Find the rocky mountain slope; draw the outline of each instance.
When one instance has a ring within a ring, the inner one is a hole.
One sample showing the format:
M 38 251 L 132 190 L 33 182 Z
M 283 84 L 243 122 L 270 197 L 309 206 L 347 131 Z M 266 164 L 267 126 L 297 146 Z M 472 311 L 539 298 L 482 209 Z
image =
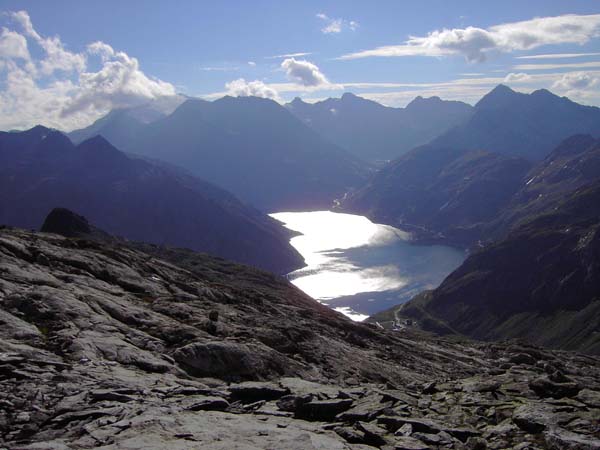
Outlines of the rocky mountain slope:
M 432 141 L 435 146 L 474 150 L 482 149 L 502 154 L 522 157 L 536 162 L 542 159 L 563 140 L 574 134 L 591 134 L 599 138 L 600 129 L 600 108 L 578 104 L 565 97 L 560 97 L 544 89 L 528 94 L 518 93 L 503 85 L 499 85 L 479 101 L 475 106 L 473 115 L 467 122 L 454 128 Z
M 388 164 L 362 187 L 347 197 L 342 205 L 344 209 L 364 214 L 380 222 L 409 229 L 420 238 L 428 240 L 437 239 L 467 247 L 481 239 L 495 238 L 509 228 L 513 210 L 531 209 L 533 205 L 524 186 L 549 164 L 553 164 L 550 156 L 555 147 L 581 147 L 600 133 L 600 109 L 581 105 L 543 90 L 528 95 L 515 92 L 501 84 L 479 101 L 472 116 L 465 124 L 456 127 L 423 146 L 418 147 Z M 574 187 L 566 179 L 575 175 L 565 169 L 549 188 L 564 192 Z M 569 137 L 578 133 L 588 133 L 582 142 L 568 141 Z M 600 174 L 593 164 L 586 172 L 587 179 Z M 505 216 L 491 228 L 486 225 L 500 215 Z M 551 198 L 542 195 L 538 203 L 547 205 Z M 555 171 L 564 159 L 569 157 L 568 152 L 556 161 Z M 515 197 L 518 191 L 521 198 Z
M 544 213 L 520 225 L 505 238 L 493 243 L 474 253 L 435 290 L 418 295 L 408 303 L 376 316 L 371 320 L 390 320 L 408 318 L 415 320 L 421 328 L 444 334 L 461 334 L 479 339 L 494 340 L 519 337 L 540 345 L 600 354 L 600 181 L 589 186 L 580 188 Z
M 304 102 L 299 97 L 285 105 L 296 117 L 331 141 L 364 160 L 374 162 L 393 159 L 413 148 L 426 143 L 455 126 L 463 123 L 471 117 L 473 108 L 469 105 L 458 101 L 444 101 L 437 97 L 425 98 L 417 97 L 404 108 L 387 107 L 375 102 L 346 92 L 341 98 L 330 98 L 313 104 Z
M 358 191 L 348 204 L 384 223 L 392 223 L 409 230 L 420 240 L 438 241 L 471 247 L 472 255 L 436 289 L 419 295 L 409 302 L 373 316 L 370 320 L 389 324 L 407 319 L 416 322 L 418 327 L 439 333 L 463 335 L 478 339 L 493 340 L 519 337 L 540 345 L 596 353 L 600 353 L 600 280 L 597 276 L 600 264 L 597 230 L 600 223 L 600 142 L 589 135 L 575 135 L 565 140 L 543 160 L 532 166 L 522 159 L 483 152 L 444 150 L 431 145 L 415 150 L 382 171 L 363 192 Z
M 341 197 L 348 189 L 363 184 L 368 172 L 365 163 L 323 138 L 274 101 L 255 97 L 226 97 L 212 102 L 195 99 L 188 99 L 171 114 L 139 129 L 121 147 L 125 151 L 161 160 L 183 167 L 195 175 L 226 189 L 244 201 L 266 212 L 299 209 L 329 208 L 335 198 Z
M 458 150 L 454 148 L 442 148 L 432 145 L 426 145 L 409 152 L 386 166 L 363 187 L 344 200 L 343 208 L 369 217 L 376 222 L 390 224 L 411 232 L 421 241 L 441 241 L 459 246 L 468 246 L 485 236 L 486 224 L 494 219 L 509 203 L 517 191 L 523 186 L 526 175 L 531 168 L 531 164 L 522 158 L 505 156 L 481 150 L 477 151 Z
M 516 343 L 490 344 L 432 338 L 413 331 L 390 333 L 371 325 L 354 323 L 312 300 L 285 281 L 267 273 L 195 253 L 87 235 L 76 216 L 65 230 L 83 237 L 77 238 L 6 228 L 0 230 L 0 445 L 11 449 L 191 449 L 274 448 L 305 449 L 549 448 L 558 449 L 591 449 L 600 446 L 597 421 L 600 404 L 600 359 L 576 354 L 545 350 Z M 61 224 L 49 218 L 48 226 L 58 232 Z
M 600 179 L 600 140 L 594 138 L 590 135 L 575 135 L 565 140 L 542 161 L 534 166 L 523 179 L 520 188 L 499 215 L 487 228 L 485 232 L 491 238 L 516 227 L 539 214 L 545 211 L 550 211 L 563 201 L 565 196 Z
M 0 223 L 34 229 L 39 228 L 49 211 L 57 206 L 73 209 L 112 234 L 159 244 L 180 246 L 206 252 L 281 273 L 286 273 L 302 265 L 302 258 L 289 244 L 289 232 L 278 223 L 260 212 L 243 204 L 229 193 L 182 171 L 156 162 L 147 161 L 125 155 L 101 137 L 92 138 L 76 146 L 62 133 L 42 127 L 36 127 L 28 131 L 17 133 L 0 133 Z

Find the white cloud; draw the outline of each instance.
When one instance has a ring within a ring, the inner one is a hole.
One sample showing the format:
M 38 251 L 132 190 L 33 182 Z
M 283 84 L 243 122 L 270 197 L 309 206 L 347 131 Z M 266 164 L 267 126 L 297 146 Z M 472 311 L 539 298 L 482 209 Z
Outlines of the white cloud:
M 593 76 L 588 73 L 584 72 L 577 72 L 573 73 L 569 73 L 565 74 L 562 78 L 553 83 L 553 88 L 567 91 L 576 89 L 579 90 L 593 88 L 600 84 L 600 78 L 596 76 Z
M 600 14 L 592 15 L 579 15 L 569 14 L 560 16 L 539 18 L 518 22 L 501 24 L 485 29 L 471 26 L 463 28 L 436 30 L 423 37 L 412 36 L 402 44 L 378 47 L 378 48 L 343 55 L 338 59 L 353 59 L 377 56 L 383 57 L 402 56 L 428 56 L 437 57 L 449 55 L 461 55 L 471 62 L 479 62 L 484 61 L 489 53 L 494 51 L 505 52 L 528 50 L 547 45 L 567 44 L 584 44 L 600 35 Z
M 504 82 L 508 83 L 515 82 L 523 82 L 530 81 L 532 77 L 528 74 L 524 73 L 520 72 L 522 73 L 510 73 L 504 78 Z
M 30 17 L 26 11 L 17 11 L 9 14 L 13 19 L 20 24 L 24 31 L 26 36 L 31 38 L 44 50 L 46 54 L 45 58 L 39 61 L 39 68 L 43 74 L 49 75 L 56 71 L 72 72 L 84 70 L 86 66 L 86 56 L 81 53 L 74 53 L 69 51 L 64 48 L 63 44 L 58 36 L 45 38 L 38 34 L 33 27 Z
M 281 64 L 281 68 L 285 71 L 287 78 L 307 87 L 316 87 L 330 84 L 326 77 L 315 64 L 305 60 L 297 60 L 294 58 L 287 58 Z
M 268 87 L 277 91 L 284 101 L 288 101 L 297 96 L 301 96 L 304 101 L 311 102 L 321 101 L 328 97 L 337 95 L 343 91 L 351 91 L 362 97 L 371 99 L 389 106 L 404 106 L 418 95 L 425 97 L 436 96 L 449 100 L 459 100 L 474 104 L 484 95 L 500 83 L 509 84 L 512 88 L 521 92 L 529 93 L 540 88 L 553 89 L 557 94 L 565 95 L 574 100 L 582 103 L 600 106 L 600 85 L 594 85 L 586 90 L 577 90 L 563 91 L 553 85 L 565 76 L 565 72 L 551 72 L 553 73 L 509 74 L 504 73 L 500 76 L 476 77 L 464 77 L 446 81 L 421 83 L 415 82 L 410 83 L 390 82 L 348 82 L 310 87 L 291 82 L 285 83 L 268 83 Z M 216 99 L 228 94 L 227 92 L 215 92 L 202 96 L 208 100 Z M 585 71 L 591 77 L 600 78 L 600 70 L 596 71 Z M 313 95 L 317 92 L 321 95 Z
M 307 56 L 312 54 L 312 52 L 298 52 L 296 53 L 290 53 L 278 55 L 268 56 L 265 57 L 265 59 L 271 59 L 290 58 Z
M 587 103 L 593 102 L 597 103 L 600 97 L 600 73 L 596 72 L 570 72 L 572 73 L 567 73 L 553 83 L 552 88 L 564 95 L 576 101 Z
M 22 129 L 38 124 L 68 130 L 85 126 L 113 108 L 133 106 L 155 99 L 175 94 L 174 86 L 163 81 L 150 78 L 141 71 L 138 60 L 102 42 L 95 42 L 79 53 L 68 51 L 58 36 L 48 38 L 41 35 L 35 30 L 27 12 L 20 11 L 7 15 L 21 27 L 23 34 L 3 27 L 0 39 L 0 129 Z M 36 45 L 42 50 L 40 58 L 33 58 L 28 49 L 29 44 Z M 99 59 L 99 68 L 96 72 L 88 68 L 88 58 L 93 62 Z
M 241 78 L 236 80 L 226 83 L 227 94 L 234 96 L 253 96 L 272 99 L 276 101 L 280 101 L 278 91 L 259 80 L 247 81 L 243 78 Z
M 256 62 L 252 61 L 248 61 L 247 64 L 250 66 L 254 67 L 256 66 Z
M 599 56 L 600 53 L 559 53 L 561 54 L 555 53 L 557 54 L 544 54 L 528 55 L 516 57 L 516 59 L 524 59 L 528 60 L 535 59 L 558 59 L 573 58 L 593 56 Z
M 79 76 L 79 89 L 62 111 L 63 117 L 77 112 L 89 110 L 101 111 L 116 108 L 122 108 L 138 104 L 148 100 L 170 95 L 175 95 L 175 88 L 169 83 L 148 78 L 139 68 L 138 59 L 129 56 L 123 52 L 116 52 L 107 44 L 95 43 L 90 46 L 90 52 L 95 53 L 100 47 L 103 66 L 98 72 L 82 72 Z
M 8 28 L 3 28 L 0 37 L 0 58 L 9 58 L 20 59 L 30 61 L 30 56 L 27 45 L 27 41 L 25 37 L 18 33 L 7 29 Z
M 234 66 L 201 66 L 203 67 L 199 67 L 199 70 L 211 72 L 227 72 L 238 71 L 240 67 Z
M 358 22 L 353 20 L 348 20 L 340 18 L 331 18 L 323 13 L 319 13 L 315 15 L 319 19 L 324 22 L 324 26 L 321 28 L 321 32 L 325 34 L 336 34 L 341 32 L 347 29 L 351 31 L 355 31 L 359 26 Z
M 557 69 L 590 68 L 600 68 L 600 61 L 595 62 L 569 63 L 543 64 L 526 64 L 516 65 L 512 67 L 516 70 L 553 70 Z

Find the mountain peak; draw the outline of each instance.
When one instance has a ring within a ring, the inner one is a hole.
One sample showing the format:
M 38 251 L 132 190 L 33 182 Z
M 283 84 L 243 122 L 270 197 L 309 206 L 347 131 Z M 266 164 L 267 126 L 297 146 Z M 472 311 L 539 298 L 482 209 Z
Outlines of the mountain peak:
M 98 134 L 82 142 L 79 146 L 80 147 L 109 147 L 114 148 L 111 143 L 102 136 L 103 135 Z
M 487 94 L 476 104 L 476 108 L 481 109 L 494 109 L 503 107 L 509 104 L 517 98 L 524 95 L 516 92 L 506 85 L 499 84 Z
M 89 164 L 106 165 L 120 165 L 124 167 L 129 158 L 121 151 L 115 147 L 101 135 L 97 135 L 77 145 L 77 148 L 85 159 Z
M 356 95 L 350 92 L 346 92 L 341 96 L 341 100 L 354 100 L 359 98 L 361 98 Z
M 304 104 L 307 102 L 304 102 L 301 98 L 297 96 L 290 102 L 293 105 L 297 105 Z
M 560 99 L 560 97 L 548 90 L 543 88 L 530 93 L 531 97 L 538 98 L 556 99 Z
M 53 130 L 42 125 L 36 125 L 30 129 L 25 131 L 25 133 L 38 134 L 46 134 Z
M 510 95 L 515 93 L 515 91 L 508 86 L 504 84 L 499 84 L 490 91 L 490 94 L 506 94 Z
M 431 105 L 436 105 L 441 103 L 444 101 L 440 97 L 436 96 L 429 97 L 425 98 L 421 96 L 416 96 L 406 107 L 407 110 Z

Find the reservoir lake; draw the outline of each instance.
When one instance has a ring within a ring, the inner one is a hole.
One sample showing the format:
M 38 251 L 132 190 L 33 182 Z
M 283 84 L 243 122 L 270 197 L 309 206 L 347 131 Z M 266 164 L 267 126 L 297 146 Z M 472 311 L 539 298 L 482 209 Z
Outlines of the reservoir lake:
M 394 227 L 374 223 L 364 216 L 324 211 L 306 212 L 280 212 L 269 215 L 282 223 L 289 229 L 300 233 L 289 242 L 305 259 L 306 266 L 287 275 L 289 280 L 308 295 L 357 321 L 361 321 L 373 314 L 409 300 L 418 292 L 438 286 L 444 278 L 464 261 L 466 253 L 451 247 L 439 245 L 412 245 L 410 234 Z

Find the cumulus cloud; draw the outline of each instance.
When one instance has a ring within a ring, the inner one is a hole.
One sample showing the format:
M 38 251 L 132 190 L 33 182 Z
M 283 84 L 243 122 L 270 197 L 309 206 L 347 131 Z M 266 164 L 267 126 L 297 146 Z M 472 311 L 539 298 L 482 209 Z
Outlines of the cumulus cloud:
M 294 58 L 286 58 L 281 64 L 281 68 L 285 71 L 287 78 L 307 87 L 316 87 L 330 84 L 326 77 L 315 64 L 305 60 L 297 60 Z
M 325 34 L 335 34 L 340 33 L 345 30 L 355 31 L 359 26 L 358 22 L 351 20 L 347 20 L 340 18 L 331 18 L 323 13 L 319 13 L 315 15 L 319 19 L 324 22 L 324 26 L 321 28 L 321 32 Z
M 494 51 L 507 52 L 529 50 L 546 45 L 567 44 L 584 44 L 600 35 L 600 14 L 590 15 L 579 15 L 569 14 L 560 16 L 537 18 L 525 21 L 501 24 L 485 29 L 471 26 L 463 28 L 436 30 L 423 37 L 412 36 L 402 44 L 385 46 L 344 55 L 339 59 L 353 59 L 378 56 L 383 57 L 418 56 L 428 56 L 437 57 L 449 55 L 461 55 L 471 62 L 483 62 L 489 53 Z
M 526 82 L 531 80 L 531 76 L 529 74 L 525 73 L 510 73 L 504 78 L 504 82 L 510 83 L 511 82 Z
M 243 78 L 239 78 L 230 82 L 226 83 L 225 87 L 226 87 L 228 95 L 237 96 L 253 96 L 271 99 L 276 101 L 280 101 L 278 93 L 276 90 L 263 82 L 259 80 L 247 81 Z
M 593 103 L 597 104 L 600 100 L 600 72 L 571 72 L 564 74 L 552 84 L 552 89 L 576 101 L 584 103 Z
M 600 78 L 585 72 L 571 72 L 563 75 L 561 79 L 557 80 L 552 87 L 556 89 L 564 91 L 579 90 L 594 88 L 600 84 Z
M 20 27 L 19 31 L 3 28 L 0 37 L 0 82 L 2 86 L 0 93 L 0 129 L 24 128 L 39 124 L 66 130 L 85 126 L 111 109 L 133 106 L 158 98 L 175 94 L 175 87 L 163 81 L 150 78 L 141 71 L 138 60 L 102 42 L 91 43 L 82 52 L 73 52 L 67 49 L 58 36 L 44 37 L 36 31 L 26 11 L 7 14 L 10 19 Z M 39 47 L 41 56 L 34 59 L 29 51 L 30 44 Z M 90 70 L 88 63 L 93 63 L 98 70 Z
M 175 88 L 169 83 L 148 78 L 140 69 L 138 60 L 122 52 L 115 52 L 109 45 L 101 43 L 94 43 L 87 48 L 93 53 L 99 53 L 102 58 L 103 64 L 100 70 L 96 72 L 82 72 L 79 76 L 79 90 L 71 99 L 62 111 L 63 117 L 80 111 L 91 110 L 106 110 L 116 108 L 122 108 L 138 104 L 148 100 L 168 95 L 175 95 Z
M 43 37 L 37 33 L 33 26 L 28 13 L 24 11 L 17 11 L 9 14 L 14 20 L 20 24 L 26 36 L 32 39 L 45 51 L 46 55 L 39 63 L 39 67 L 43 74 L 49 75 L 56 71 L 61 71 L 68 72 L 84 70 L 86 65 L 86 58 L 84 54 L 71 52 L 65 49 L 59 37 Z
M 11 31 L 4 27 L 0 36 L 0 58 L 21 59 L 29 61 L 30 59 L 30 55 L 28 50 L 26 38 L 18 33 Z

